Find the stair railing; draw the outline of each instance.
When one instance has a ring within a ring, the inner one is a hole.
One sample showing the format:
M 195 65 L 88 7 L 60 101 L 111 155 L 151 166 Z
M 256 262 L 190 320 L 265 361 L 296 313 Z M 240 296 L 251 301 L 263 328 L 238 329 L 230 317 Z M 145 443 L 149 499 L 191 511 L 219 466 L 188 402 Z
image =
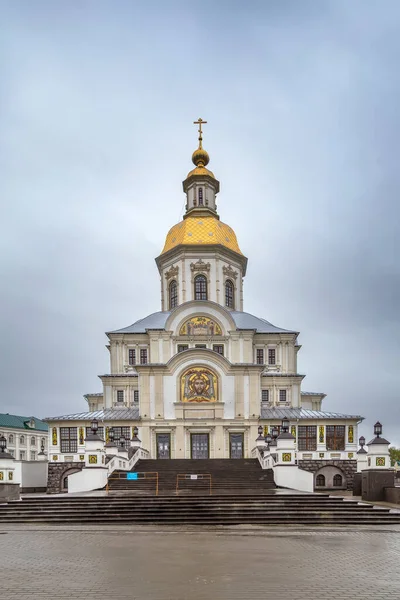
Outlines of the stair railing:
M 204 474 L 177 474 L 176 483 L 176 494 L 178 497 L 179 493 L 179 482 L 183 480 L 193 480 L 191 481 L 205 480 L 209 482 L 209 494 L 211 497 L 212 493 L 212 478 L 211 474 L 207 473 L 202 473 Z
M 136 464 L 140 459 L 149 459 L 150 455 L 149 451 L 139 447 L 135 453 L 129 460 L 123 457 L 117 455 L 113 456 L 111 460 L 107 463 L 108 471 L 108 475 L 110 475 L 116 470 L 131 471 Z

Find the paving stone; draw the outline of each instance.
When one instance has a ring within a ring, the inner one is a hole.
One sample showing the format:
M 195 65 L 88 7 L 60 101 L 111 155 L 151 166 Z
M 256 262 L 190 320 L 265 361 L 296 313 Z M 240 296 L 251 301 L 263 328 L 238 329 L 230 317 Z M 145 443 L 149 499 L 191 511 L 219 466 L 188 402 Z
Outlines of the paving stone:
M 398 567 L 400 540 L 398 527 L 371 530 L 354 528 L 308 529 L 217 528 L 121 527 L 76 528 L 13 527 L 0 530 L 0 551 L 2 571 L 2 597 L 12 600 L 44 599 L 63 600 L 70 598 L 136 600 L 235 600 L 286 598 L 292 600 L 355 600 L 386 600 L 398 598 L 400 579 Z

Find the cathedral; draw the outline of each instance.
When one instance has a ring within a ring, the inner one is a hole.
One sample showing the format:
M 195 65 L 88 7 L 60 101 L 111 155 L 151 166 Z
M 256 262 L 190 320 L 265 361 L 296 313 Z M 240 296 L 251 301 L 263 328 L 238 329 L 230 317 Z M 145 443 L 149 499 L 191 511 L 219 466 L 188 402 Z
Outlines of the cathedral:
M 283 418 L 290 423 L 289 430 L 296 442 L 296 464 L 314 472 L 334 464 L 345 474 L 344 486 L 348 485 L 356 469 L 357 431 L 360 416 L 325 412 L 322 407 L 324 393 L 302 391 L 303 375 L 297 372 L 297 355 L 301 347 L 298 341 L 299 332 L 285 329 L 244 311 L 244 280 L 248 261 L 232 228 L 220 219 L 217 204 L 220 183 L 209 168 L 209 155 L 203 147 L 203 120 L 195 121 L 199 128 L 198 147 L 192 155 L 193 168 L 183 182 L 186 204 L 184 218 L 171 228 L 156 262 L 159 273 L 161 290 L 161 310 L 120 329 L 107 332 L 110 372 L 100 376 L 103 391 L 84 395 L 88 405 L 86 412 L 49 418 L 49 466 L 61 473 L 79 466 L 84 460 L 85 439 L 92 420 L 97 418 L 101 437 L 108 442 L 110 427 L 115 437 L 130 440 L 137 428 L 142 447 L 154 459 L 249 458 L 259 438 L 274 430 L 279 432 Z

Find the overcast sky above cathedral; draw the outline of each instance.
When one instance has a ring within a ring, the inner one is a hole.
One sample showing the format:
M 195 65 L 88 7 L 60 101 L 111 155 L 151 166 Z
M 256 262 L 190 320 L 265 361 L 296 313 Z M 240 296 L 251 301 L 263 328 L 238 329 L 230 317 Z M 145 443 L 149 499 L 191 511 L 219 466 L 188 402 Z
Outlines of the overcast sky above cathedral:
M 217 206 L 222 219 L 236 231 L 241 249 L 250 258 L 245 284 L 245 309 L 281 327 L 300 331 L 299 372 L 307 374 L 302 390 L 328 393 L 323 409 L 366 416 L 361 432 L 370 440 L 374 421 L 382 420 L 385 437 L 400 445 L 399 206 L 400 84 L 398 70 L 400 47 L 400 2 L 360 0 L 212 1 L 65 2 L 16 0 L 2 5 L 0 69 L 0 197 L 2 206 L 0 324 L 0 411 L 41 417 L 86 410 L 83 393 L 102 391 L 97 375 L 109 372 L 106 331 L 123 327 L 160 308 L 159 276 L 153 259 L 161 252 L 168 229 L 182 217 L 185 199 L 181 183 L 192 166 L 190 158 L 196 144 L 195 118 L 207 119 L 203 141 L 211 159 L 209 166 L 222 184 Z

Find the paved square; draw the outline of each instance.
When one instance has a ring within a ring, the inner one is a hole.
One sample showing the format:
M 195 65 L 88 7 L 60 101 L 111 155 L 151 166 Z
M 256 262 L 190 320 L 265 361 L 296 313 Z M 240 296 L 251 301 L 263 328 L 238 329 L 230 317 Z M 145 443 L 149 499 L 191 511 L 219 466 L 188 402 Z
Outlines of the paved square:
M 399 598 L 400 580 L 399 564 L 400 554 L 400 532 L 398 528 L 370 529 L 266 529 L 258 528 L 216 529 L 137 527 L 120 528 L 99 526 L 99 528 L 4 528 L 0 535 L 1 586 L 3 598 L 9 600 L 60 599 L 177 600 L 245 600 L 249 599 L 334 600 L 383 600 Z

